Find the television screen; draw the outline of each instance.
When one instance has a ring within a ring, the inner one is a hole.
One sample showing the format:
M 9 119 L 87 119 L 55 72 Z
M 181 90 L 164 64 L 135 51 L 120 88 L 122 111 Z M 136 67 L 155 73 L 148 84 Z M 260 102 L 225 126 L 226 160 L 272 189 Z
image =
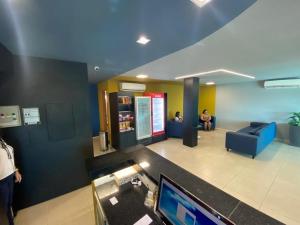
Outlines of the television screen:
M 165 176 L 161 174 L 159 187 L 158 200 L 156 210 L 166 224 L 179 225 L 234 225 L 234 223 L 229 220 L 203 202 L 198 199 L 183 188 L 179 186 L 174 182 Z

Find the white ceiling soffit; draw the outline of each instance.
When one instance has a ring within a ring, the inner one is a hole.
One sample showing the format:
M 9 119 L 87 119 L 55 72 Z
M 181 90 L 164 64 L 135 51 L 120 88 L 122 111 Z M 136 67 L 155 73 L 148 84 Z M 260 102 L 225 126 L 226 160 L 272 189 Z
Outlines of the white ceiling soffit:
M 130 76 L 134 76 L 138 74 L 147 74 L 151 78 L 156 79 L 173 80 L 179 75 L 199 73 L 205 71 L 216 70 L 220 68 L 236 71 L 247 74 L 252 74 L 259 80 L 293 77 L 300 77 L 300 15 L 299 11 L 300 7 L 300 0 L 259 0 L 256 3 L 235 19 L 230 23 L 205 39 L 191 46 L 159 59 L 127 72 L 123 75 Z M 242 82 L 252 81 L 250 79 L 228 75 L 220 73 L 209 76 L 201 77 L 201 84 L 210 81 L 214 81 L 218 84 Z

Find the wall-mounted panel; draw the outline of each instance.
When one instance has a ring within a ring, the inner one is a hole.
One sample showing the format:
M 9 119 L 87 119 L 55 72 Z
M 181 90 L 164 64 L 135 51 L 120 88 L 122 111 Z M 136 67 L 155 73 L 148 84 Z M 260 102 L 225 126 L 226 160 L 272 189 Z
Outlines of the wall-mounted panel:
M 21 119 L 20 110 L 19 106 L 0 106 L 0 128 L 14 127 L 21 126 L 22 124 Z

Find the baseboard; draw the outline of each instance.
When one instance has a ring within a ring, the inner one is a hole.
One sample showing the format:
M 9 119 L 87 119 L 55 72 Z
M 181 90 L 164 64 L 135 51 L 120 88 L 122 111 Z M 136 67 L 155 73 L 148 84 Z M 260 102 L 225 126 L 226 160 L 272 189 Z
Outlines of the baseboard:
M 289 140 L 287 139 L 279 138 L 275 138 L 275 141 L 281 142 L 287 144 L 289 144 Z
M 216 130 L 220 130 L 228 132 L 236 132 L 236 130 L 232 130 L 224 128 L 218 127 L 215 128 Z

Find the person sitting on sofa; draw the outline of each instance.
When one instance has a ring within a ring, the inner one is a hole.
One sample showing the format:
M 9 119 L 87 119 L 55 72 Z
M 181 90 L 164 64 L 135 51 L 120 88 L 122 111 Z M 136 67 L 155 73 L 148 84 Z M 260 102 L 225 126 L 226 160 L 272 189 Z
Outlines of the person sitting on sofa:
M 204 130 L 210 131 L 211 129 L 211 124 L 212 126 L 211 121 L 211 117 L 206 109 L 204 109 L 201 115 L 201 120 L 204 121 Z
M 175 119 L 173 119 L 177 122 L 183 122 L 183 120 L 182 116 L 181 116 L 179 111 L 178 110 L 175 114 Z

